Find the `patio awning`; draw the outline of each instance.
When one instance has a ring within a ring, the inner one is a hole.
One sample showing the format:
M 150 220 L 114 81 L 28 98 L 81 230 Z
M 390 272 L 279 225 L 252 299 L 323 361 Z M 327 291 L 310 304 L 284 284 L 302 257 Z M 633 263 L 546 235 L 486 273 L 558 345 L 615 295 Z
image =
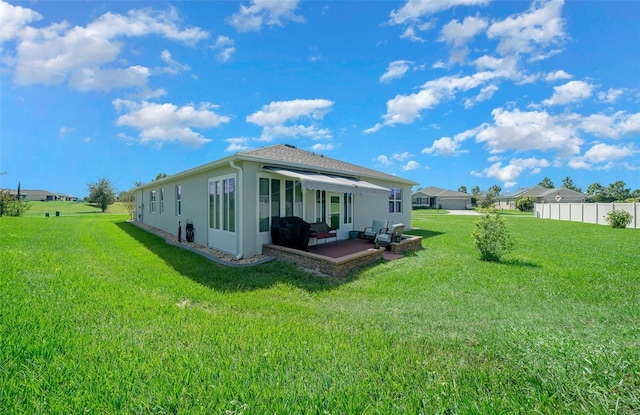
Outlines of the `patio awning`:
M 269 167 L 265 167 L 265 169 L 281 175 L 293 178 L 299 180 L 304 189 L 313 190 L 323 190 L 332 192 L 347 193 L 362 194 L 386 196 L 390 195 L 390 189 L 373 184 L 365 181 L 335 176 L 324 175 L 319 173 L 307 172 L 284 169 Z

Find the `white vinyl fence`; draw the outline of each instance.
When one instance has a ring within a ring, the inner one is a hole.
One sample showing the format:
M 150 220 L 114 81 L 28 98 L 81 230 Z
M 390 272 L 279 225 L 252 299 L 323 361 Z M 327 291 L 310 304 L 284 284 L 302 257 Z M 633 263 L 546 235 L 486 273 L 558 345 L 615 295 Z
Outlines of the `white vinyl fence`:
M 613 210 L 624 210 L 629 212 L 633 217 L 633 221 L 626 227 L 631 228 L 640 228 L 640 203 L 536 203 L 534 210 L 536 218 L 540 218 L 573 221 L 595 224 L 609 225 L 606 219 L 606 214 Z

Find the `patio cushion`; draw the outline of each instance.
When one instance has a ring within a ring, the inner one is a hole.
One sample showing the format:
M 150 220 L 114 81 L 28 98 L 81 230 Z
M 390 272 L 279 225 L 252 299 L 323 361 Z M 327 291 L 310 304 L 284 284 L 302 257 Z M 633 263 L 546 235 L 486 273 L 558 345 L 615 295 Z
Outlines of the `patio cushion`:
M 375 237 L 376 241 L 383 245 L 390 245 L 392 242 L 397 241 L 402 238 L 405 226 L 405 225 L 400 223 L 398 224 L 394 224 L 387 232 L 379 234 Z
M 335 238 L 337 243 L 337 233 L 335 229 L 333 229 L 323 222 L 316 223 L 310 224 L 311 228 L 311 232 L 310 236 L 316 238 L 316 240 L 322 239 L 326 239 Z
M 366 227 L 364 230 L 364 235 L 365 239 L 369 239 L 371 240 L 375 239 L 376 235 L 387 231 L 388 225 L 388 221 L 373 220 L 371 227 Z

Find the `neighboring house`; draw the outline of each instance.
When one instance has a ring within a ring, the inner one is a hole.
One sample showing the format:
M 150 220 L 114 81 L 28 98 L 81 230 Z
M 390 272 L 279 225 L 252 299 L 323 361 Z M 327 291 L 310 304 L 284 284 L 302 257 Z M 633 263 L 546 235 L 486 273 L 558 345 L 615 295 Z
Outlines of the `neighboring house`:
M 430 187 L 423 189 L 421 189 L 412 194 L 412 206 L 414 209 L 427 208 L 440 208 L 448 210 L 458 210 L 471 209 L 471 195 L 466 193 L 438 188 L 436 187 Z
M 77 197 L 60 193 L 56 193 L 44 190 L 31 190 L 25 189 L 20 192 L 20 200 L 37 201 L 76 201 L 79 199 Z M 10 190 L 10 195 L 16 197 L 17 197 L 17 190 Z
M 535 187 L 521 188 L 507 194 L 501 195 L 496 198 L 496 207 L 504 209 L 516 209 L 516 200 L 520 198 L 530 196 L 534 198 L 535 203 L 580 203 L 585 201 L 586 197 L 584 194 L 564 187 L 550 189 L 540 186 L 533 186 Z
M 300 149 L 290 145 L 276 145 L 241 152 L 207 164 L 145 184 L 134 189 L 136 200 L 136 220 L 148 225 L 176 235 L 180 221 L 183 239 L 187 222 L 192 223 L 195 230 L 194 242 L 232 254 L 240 258 L 248 258 L 262 253 L 262 245 L 272 243 L 270 231 L 273 220 L 280 217 L 297 216 L 310 223 L 324 222 L 338 229 L 338 239 L 347 239 L 350 230 L 362 230 L 371 225 L 374 219 L 406 224 L 408 228 L 411 223 L 410 188 L 418 183 L 409 180 Z

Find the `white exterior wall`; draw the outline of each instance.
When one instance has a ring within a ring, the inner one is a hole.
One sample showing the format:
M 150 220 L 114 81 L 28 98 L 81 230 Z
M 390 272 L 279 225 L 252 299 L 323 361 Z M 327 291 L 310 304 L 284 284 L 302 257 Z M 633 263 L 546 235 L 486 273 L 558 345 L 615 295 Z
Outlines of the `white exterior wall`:
M 210 178 L 226 175 L 235 175 L 237 196 L 239 196 L 237 171 L 228 165 L 217 169 L 201 172 L 190 176 L 175 179 L 170 176 L 164 179 L 149 183 L 141 190 L 136 190 L 136 220 L 177 236 L 180 221 L 182 228 L 182 239 L 186 241 L 186 226 L 188 220 L 194 224 L 194 242 L 200 245 L 214 247 L 235 255 L 239 253 L 238 238 L 238 225 L 236 224 L 236 235 L 226 233 L 210 241 L 208 229 L 208 182 Z M 182 190 L 181 215 L 176 212 L 176 185 L 181 185 Z M 150 194 L 151 190 L 156 190 L 156 209 L 155 213 L 150 212 Z M 160 214 L 159 205 L 159 193 L 161 188 L 165 188 L 164 212 Z M 236 210 L 238 202 L 236 199 Z

